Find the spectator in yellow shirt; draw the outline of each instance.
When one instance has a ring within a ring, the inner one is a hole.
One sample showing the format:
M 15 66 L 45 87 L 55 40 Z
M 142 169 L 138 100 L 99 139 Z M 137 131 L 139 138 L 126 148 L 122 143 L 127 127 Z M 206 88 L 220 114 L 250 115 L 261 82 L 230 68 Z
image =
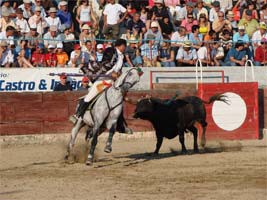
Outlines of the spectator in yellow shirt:
M 259 24 L 256 20 L 252 18 L 252 11 L 250 10 L 246 10 L 245 17 L 241 19 L 238 25 L 238 27 L 241 26 L 245 26 L 245 31 L 249 37 L 250 38 L 251 38 L 254 32 L 259 28 Z
M 57 59 L 57 66 L 60 67 L 65 67 L 69 59 L 69 58 L 66 52 L 64 51 L 63 50 L 63 45 L 62 43 L 58 43 L 57 46 L 57 51 L 56 55 Z

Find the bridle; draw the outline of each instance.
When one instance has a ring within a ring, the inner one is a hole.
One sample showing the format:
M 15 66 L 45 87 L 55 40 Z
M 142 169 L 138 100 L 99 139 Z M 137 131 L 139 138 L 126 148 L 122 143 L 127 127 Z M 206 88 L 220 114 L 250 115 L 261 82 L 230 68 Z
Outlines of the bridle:
M 117 86 L 116 87 L 114 83 L 113 86 L 116 90 L 122 89 L 121 88 L 124 84 L 128 84 L 130 87 L 128 88 L 130 88 L 138 82 L 140 82 L 138 80 L 133 82 L 133 83 L 126 81 L 126 79 L 130 73 L 133 73 L 130 71 L 134 70 L 139 71 L 135 68 L 133 68 L 129 70 L 123 79 L 121 84 Z

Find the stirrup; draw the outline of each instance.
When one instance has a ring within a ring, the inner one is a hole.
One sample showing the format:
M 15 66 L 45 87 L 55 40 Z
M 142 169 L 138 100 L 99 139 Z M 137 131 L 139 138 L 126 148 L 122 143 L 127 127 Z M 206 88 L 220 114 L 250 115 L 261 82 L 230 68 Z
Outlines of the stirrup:
M 69 117 L 69 121 L 73 123 L 74 124 L 76 124 L 78 120 L 78 117 L 76 115 L 72 115 Z
M 131 129 L 127 127 L 125 127 L 125 131 L 123 132 L 119 132 L 123 134 L 133 135 L 133 133 L 132 129 Z

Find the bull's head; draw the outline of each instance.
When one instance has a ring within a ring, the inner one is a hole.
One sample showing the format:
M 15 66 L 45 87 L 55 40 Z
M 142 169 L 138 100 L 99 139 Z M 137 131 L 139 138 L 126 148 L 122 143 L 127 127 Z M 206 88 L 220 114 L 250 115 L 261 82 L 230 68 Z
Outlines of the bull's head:
M 143 98 L 139 100 L 136 105 L 136 109 L 135 109 L 133 117 L 135 118 L 146 119 L 150 119 L 153 113 L 154 109 L 154 104 L 152 100 L 150 99 L 152 98 Z

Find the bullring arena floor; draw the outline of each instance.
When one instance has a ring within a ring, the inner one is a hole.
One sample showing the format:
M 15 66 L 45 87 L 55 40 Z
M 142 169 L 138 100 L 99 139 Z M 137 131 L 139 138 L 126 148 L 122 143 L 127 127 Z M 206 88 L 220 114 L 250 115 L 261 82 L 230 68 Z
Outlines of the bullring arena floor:
M 267 196 L 267 140 L 237 141 L 208 141 L 206 149 L 201 149 L 200 154 L 192 154 L 192 136 L 187 136 L 187 147 L 189 151 L 189 155 L 181 155 L 178 139 L 170 140 L 164 140 L 160 155 L 156 157 L 148 154 L 154 150 L 155 138 L 140 138 L 116 139 L 113 144 L 113 151 L 110 155 L 103 152 L 104 140 L 100 141 L 96 154 L 97 160 L 91 168 L 83 163 L 84 156 L 85 142 L 80 138 L 74 151 L 74 162 L 64 163 L 63 158 L 66 144 L 66 140 L 61 141 L 30 144 L 18 143 L 7 144 L 2 139 L 0 161 L 0 200 L 7 200 L 64 200 L 110 200 L 114 199 L 125 200 L 156 200 L 160 199 L 177 200 L 215 200 L 219 199 L 228 200 L 266 200 Z

